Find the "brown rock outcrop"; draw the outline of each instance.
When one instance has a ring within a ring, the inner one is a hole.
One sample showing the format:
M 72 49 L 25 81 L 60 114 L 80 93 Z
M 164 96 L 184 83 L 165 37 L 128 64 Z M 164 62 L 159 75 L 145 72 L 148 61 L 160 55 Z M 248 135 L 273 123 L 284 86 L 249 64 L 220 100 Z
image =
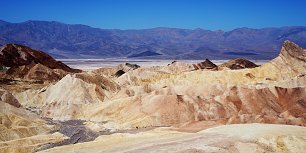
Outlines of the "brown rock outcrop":
M 220 67 L 225 67 L 229 68 L 233 70 L 237 69 L 252 68 L 258 67 L 259 66 L 254 63 L 248 60 L 240 58 L 236 58 L 238 59 L 231 60 L 220 65 Z
M 209 69 L 216 70 L 218 68 L 217 65 L 216 65 L 212 62 L 210 60 L 206 59 L 205 61 L 197 64 L 193 64 L 193 65 L 195 69 L 195 70 L 202 69 Z
M 69 73 L 61 69 L 52 69 L 45 66 L 41 64 L 37 64 L 33 62 L 32 63 L 28 65 L 24 65 L 16 67 L 12 67 L 6 71 L 6 73 L 5 78 L 10 79 L 19 78 L 25 80 L 38 80 L 43 82 L 47 81 L 51 81 L 51 82 L 59 80 L 63 77 Z
M 47 54 L 41 51 L 35 50 L 28 47 L 16 44 L 8 44 L 1 47 L 0 52 L 0 65 L 10 68 L 6 72 L 2 72 L 1 76 L 7 79 L 17 79 L 15 78 L 26 80 L 31 80 L 52 81 L 50 82 L 59 80 L 67 74 L 72 73 L 81 72 L 81 70 L 73 69 L 61 62 L 56 60 Z
M 119 77 L 124 74 L 130 71 L 135 70 L 139 68 L 140 68 L 140 66 L 136 64 L 126 63 L 122 64 L 117 65 L 119 66 L 114 67 L 110 67 L 106 68 L 104 67 L 91 71 L 94 73 L 100 75 L 105 75 L 111 77 L 116 76 L 114 77 Z
M 140 68 L 140 66 L 136 64 L 124 63 L 126 64 L 121 64 L 116 67 L 117 71 L 114 75 L 114 76 L 119 77 L 125 73 L 130 71 L 133 70 Z
M 114 67 L 101 67 L 103 68 L 99 68 L 91 71 L 93 73 L 100 75 L 104 75 L 110 77 L 114 76 L 114 74 L 119 70 Z
M 4 90 L 1 90 L 0 88 L 0 102 L 8 103 L 9 104 L 18 108 L 22 106 L 21 105 L 17 99 L 10 93 Z
M 115 92 L 119 90 L 120 88 L 114 81 L 102 75 L 99 75 L 95 73 L 78 73 L 74 75 L 76 76 L 74 77 L 79 78 L 86 82 L 90 84 L 96 84 L 96 85 L 104 90 L 111 91 L 111 92 Z
M 41 64 L 49 68 L 54 69 L 61 69 L 68 72 L 81 72 L 81 70 L 73 69 L 61 62 L 56 60 L 47 54 L 41 51 L 35 50 L 25 46 L 16 44 L 8 44 L 6 45 L 1 47 L 0 52 L 0 63 L 5 66 L 10 67 L 29 65 L 32 63 Z

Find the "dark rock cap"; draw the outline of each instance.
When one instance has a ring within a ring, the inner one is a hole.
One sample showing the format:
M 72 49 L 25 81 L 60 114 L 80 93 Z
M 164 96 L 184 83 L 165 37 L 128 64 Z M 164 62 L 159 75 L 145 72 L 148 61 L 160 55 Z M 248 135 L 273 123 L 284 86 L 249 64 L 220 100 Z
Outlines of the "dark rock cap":
M 206 61 L 197 64 L 193 64 L 193 65 L 196 70 L 199 69 L 216 69 L 217 67 L 217 65 L 216 65 L 208 59 L 204 60 Z
M 49 55 L 41 51 L 35 50 L 25 46 L 16 44 L 8 44 L 6 45 L 1 47 L 0 52 L 0 66 L 1 64 L 8 67 L 14 67 L 18 66 L 29 65 L 32 63 L 41 64 L 49 68 L 54 69 L 61 69 L 68 72 L 81 72 L 81 70 L 75 69 L 73 69 L 63 63 L 59 61 L 57 61 Z
M 234 70 L 237 69 L 252 68 L 258 67 L 259 66 L 254 63 L 246 59 L 241 58 L 237 58 L 232 60 L 231 60 L 220 65 L 220 67 L 227 67 Z

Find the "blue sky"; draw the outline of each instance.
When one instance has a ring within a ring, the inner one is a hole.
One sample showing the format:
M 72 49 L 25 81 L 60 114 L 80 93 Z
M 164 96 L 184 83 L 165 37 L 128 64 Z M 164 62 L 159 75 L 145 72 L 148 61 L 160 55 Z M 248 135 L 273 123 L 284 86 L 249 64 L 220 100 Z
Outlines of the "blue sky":
M 71 24 L 83 24 L 98 28 L 113 29 L 141 29 L 159 27 L 185 28 L 189 29 L 200 28 L 212 30 L 231 30 L 235 28 L 244 27 L 256 28 L 269 27 L 294 26 L 306 26 L 306 0 L 22 0 L 1 0 L 0 3 L 1 8 L 0 19 L 11 22 L 22 22 L 28 20 L 35 20 L 58 21 Z

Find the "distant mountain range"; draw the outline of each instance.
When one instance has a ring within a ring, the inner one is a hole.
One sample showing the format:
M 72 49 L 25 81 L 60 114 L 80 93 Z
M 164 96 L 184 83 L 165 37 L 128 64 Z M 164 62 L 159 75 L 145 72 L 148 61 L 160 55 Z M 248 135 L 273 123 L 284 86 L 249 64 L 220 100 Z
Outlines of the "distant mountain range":
M 306 49 L 306 27 L 298 26 L 290 27 L 254 29 L 248 28 L 240 28 L 227 32 L 220 30 L 215 31 L 200 29 L 196 29 L 158 28 L 138 30 L 101 29 L 79 24 L 66 24 L 58 22 L 40 21 L 28 21 L 20 23 L 11 23 L 0 20 L 0 44 L 15 43 L 24 45 L 44 51 L 56 58 L 143 58 L 166 59 L 202 59 L 206 58 L 213 59 L 230 59 L 238 57 L 242 57 L 252 59 L 270 59 L 277 56 L 284 40 L 290 40 Z

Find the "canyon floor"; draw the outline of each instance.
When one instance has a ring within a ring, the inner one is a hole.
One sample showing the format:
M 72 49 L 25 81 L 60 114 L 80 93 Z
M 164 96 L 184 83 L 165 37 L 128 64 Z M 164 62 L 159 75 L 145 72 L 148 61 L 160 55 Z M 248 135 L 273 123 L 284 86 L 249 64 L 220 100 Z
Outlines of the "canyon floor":
M 65 64 L 54 59 L 43 52 L 21 45 L 9 44 L 0 48 L 0 153 L 13 152 L 18 153 L 39 152 L 146 152 L 205 153 L 215 152 L 222 153 L 244 153 L 283 152 L 302 153 L 306 151 L 306 51 L 290 41 L 285 41 L 278 56 L 272 60 L 261 64 L 243 59 L 235 59 L 218 63 L 207 60 L 190 62 L 174 61 L 161 65 L 151 65 L 144 66 L 133 63 L 123 63 L 115 66 L 81 70 L 75 68 L 85 68 L 81 67 L 71 68 Z

